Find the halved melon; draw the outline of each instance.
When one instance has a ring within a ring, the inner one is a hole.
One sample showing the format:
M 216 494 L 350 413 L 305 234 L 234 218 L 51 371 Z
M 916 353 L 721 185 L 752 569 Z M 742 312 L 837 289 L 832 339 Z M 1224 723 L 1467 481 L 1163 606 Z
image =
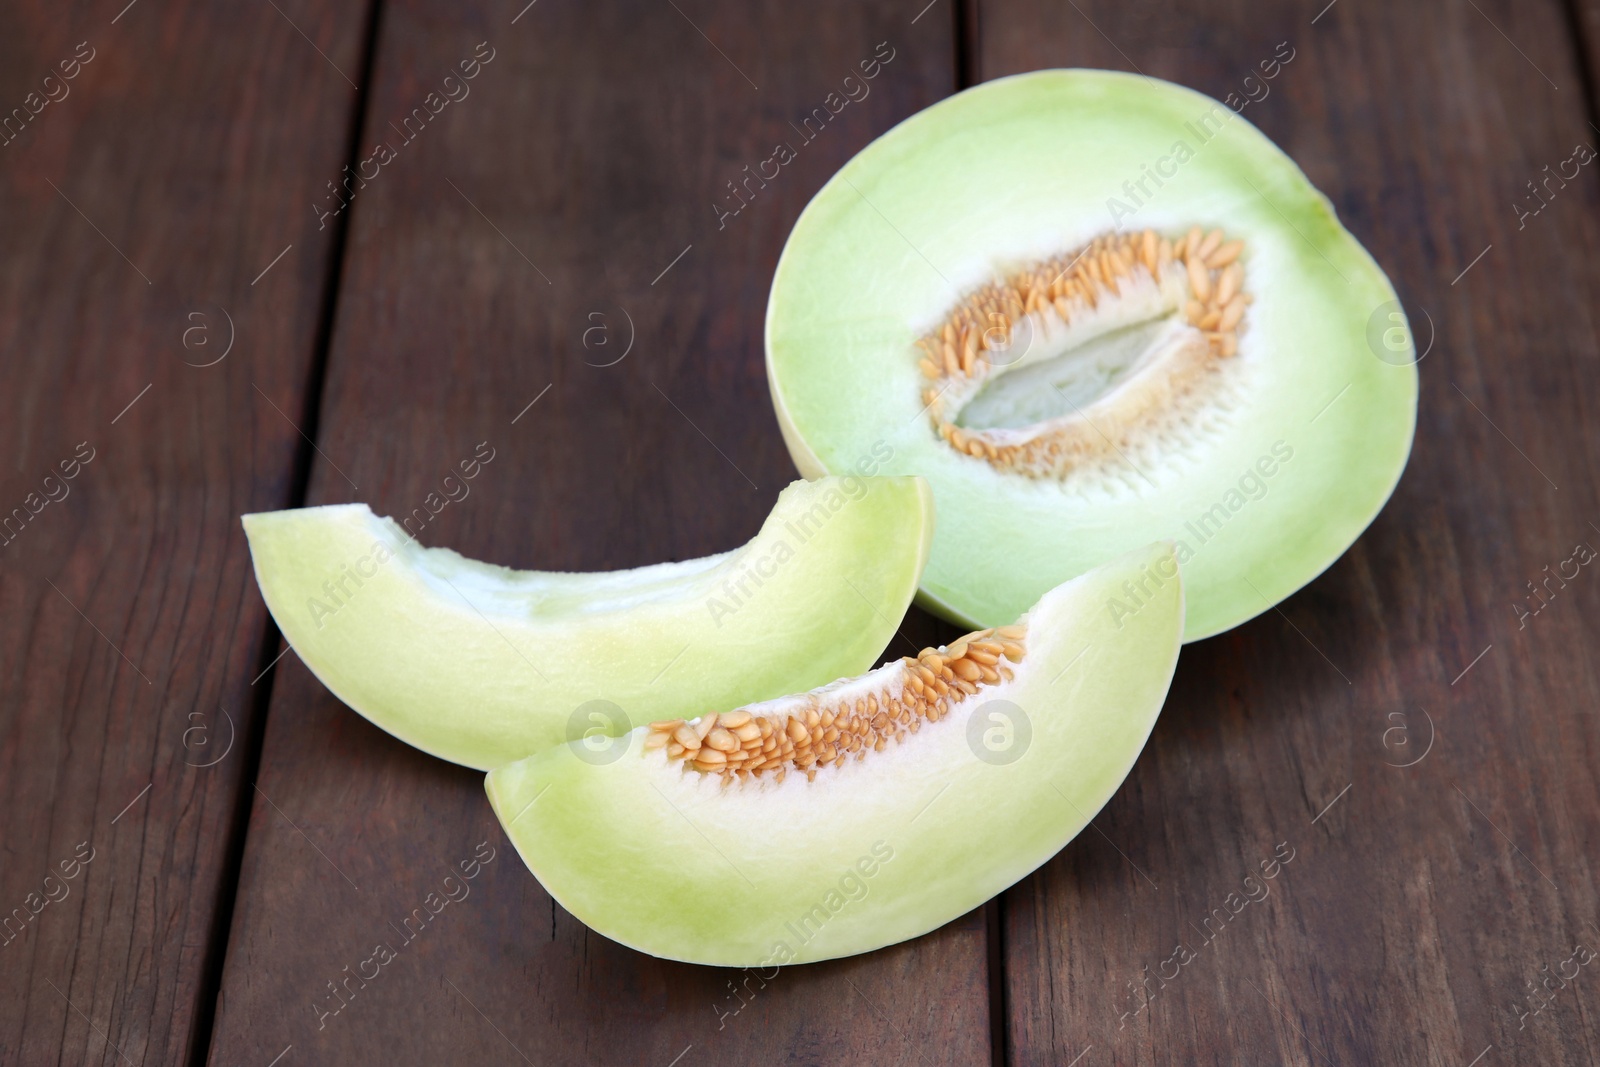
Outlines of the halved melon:
M 807 693 L 686 720 L 676 711 L 609 743 L 618 753 L 605 758 L 578 742 L 490 772 L 486 785 L 493 807 L 525 862 L 552 896 L 579 919 L 607 937 L 653 955 L 714 965 L 769 966 L 849 955 L 918 936 L 974 908 L 1044 863 L 1081 830 L 1123 781 L 1151 730 L 1170 683 L 1182 637 L 1184 597 L 1174 549 L 1164 543 L 1140 549 L 1049 592 L 1014 625 L 973 633 L 953 643 Z
M 848 477 L 789 485 L 756 537 L 740 549 L 695 560 L 590 574 L 519 571 L 467 559 L 446 548 L 422 548 L 399 525 L 358 503 L 243 516 L 260 588 L 280 629 L 306 665 L 344 702 L 404 742 L 453 762 L 486 769 L 590 733 L 625 733 L 646 709 L 650 718 L 770 697 L 865 669 L 885 649 L 915 591 L 933 527 L 931 495 L 922 479 Z
M 939 502 L 939 525 L 921 588 L 924 605 L 967 626 L 1009 620 L 1051 586 L 1142 543 L 1171 538 L 1185 567 L 1190 641 L 1225 630 L 1265 610 L 1318 575 L 1352 543 L 1389 497 L 1411 450 L 1418 389 L 1412 338 L 1390 282 L 1292 161 L 1227 105 L 1164 81 L 1118 73 L 1076 70 L 1032 73 L 978 85 L 915 115 L 867 147 L 818 193 L 795 226 L 775 274 L 766 324 L 767 371 L 779 422 L 797 466 L 808 476 L 843 469 L 875 441 L 893 453 L 883 470 L 927 476 Z

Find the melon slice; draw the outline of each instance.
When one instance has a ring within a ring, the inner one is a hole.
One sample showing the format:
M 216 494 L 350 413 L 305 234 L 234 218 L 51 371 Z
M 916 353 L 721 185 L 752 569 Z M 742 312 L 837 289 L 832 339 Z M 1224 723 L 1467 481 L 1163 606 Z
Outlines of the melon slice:
M 686 719 L 673 715 L 606 742 L 608 755 L 578 741 L 489 772 L 486 785 L 493 807 L 525 862 L 552 896 L 575 916 L 609 938 L 656 956 L 713 965 L 770 966 L 850 955 L 918 936 L 974 908 L 1043 864 L 1081 830 L 1123 781 L 1151 731 L 1172 677 L 1182 637 L 1184 597 L 1174 548 L 1161 544 L 1140 549 L 1052 590 L 1013 625 L 983 631 L 807 693 Z M 1113 612 L 1111 603 L 1133 599 L 1133 612 Z
M 924 605 L 964 625 L 994 625 L 1011 618 L 1056 584 L 1145 542 L 1173 539 L 1186 573 L 1188 640 L 1214 635 L 1266 610 L 1323 571 L 1367 526 L 1390 495 L 1410 452 L 1418 394 L 1417 358 L 1405 316 L 1386 277 L 1292 161 L 1227 105 L 1166 82 L 1120 73 L 1079 70 L 1036 72 L 979 85 L 915 115 L 867 147 L 818 193 L 795 226 L 774 276 L 766 334 L 768 380 L 784 437 L 803 475 L 837 471 L 877 440 L 893 451 L 884 471 L 922 474 L 933 484 L 940 520 L 921 590 Z
M 243 516 L 259 585 L 278 626 L 299 656 L 332 692 L 375 724 L 413 746 L 456 763 L 486 769 L 593 732 L 626 733 L 645 708 L 652 718 L 779 695 L 866 669 L 888 644 L 917 587 L 934 523 L 930 493 L 922 479 L 848 477 L 790 484 L 755 538 L 738 550 L 698 559 L 614 572 L 581 574 L 517 571 L 464 558 L 449 549 L 420 547 L 399 525 L 358 503 Z

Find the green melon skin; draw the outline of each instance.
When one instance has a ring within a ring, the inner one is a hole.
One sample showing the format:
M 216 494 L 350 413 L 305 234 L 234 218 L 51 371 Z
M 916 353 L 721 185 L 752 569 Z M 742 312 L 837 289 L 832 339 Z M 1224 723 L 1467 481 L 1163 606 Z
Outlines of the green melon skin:
M 814 782 L 797 773 L 730 784 L 643 747 L 648 727 L 612 742 L 609 752 L 575 742 L 490 772 L 486 785 L 493 808 L 529 869 L 562 906 L 597 932 L 651 955 L 702 964 L 765 967 L 852 955 L 919 936 L 968 912 L 1043 864 L 1078 833 L 1115 792 L 1143 748 L 1167 692 L 1181 643 L 1184 597 L 1173 548 L 1163 543 L 1138 550 L 1048 592 L 1028 615 L 1027 652 L 1011 681 L 981 692 L 882 752 L 820 769 Z M 1125 582 L 1143 587 L 1133 613 L 1113 612 L 1111 601 L 1128 597 Z
M 663 714 L 692 717 L 707 708 L 769 698 L 863 671 L 887 645 L 917 588 L 933 529 L 932 494 L 919 477 L 849 477 L 795 483 L 786 488 L 757 536 L 740 549 L 700 559 L 600 574 L 518 571 L 464 558 L 447 548 L 423 548 L 393 521 L 354 503 L 243 516 L 261 592 L 280 630 L 302 660 L 333 693 L 376 725 L 425 752 L 481 771 L 597 731 L 616 734 Z
M 965 626 L 991 626 L 1013 617 L 1048 589 L 1139 544 L 1168 538 L 1177 544 L 1188 595 L 1187 640 L 1220 633 L 1268 609 L 1329 567 L 1371 522 L 1396 485 L 1411 448 L 1419 392 L 1414 348 L 1390 282 L 1292 160 L 1228 106 L 1167 82 L 1120 73 L 1063 69 L 1004 78 L 970 89 L 913 116 L 868 146 L 816 195 L 796 225 L 777 268 L 768 310 L 765 353 L 772 397 L 790 453 L 807 477 L 839 470 L 877 439 L 894 452 L 884 471 L 921 474 L 932 483 L 941 514 L 919 601 Z M 1124 444 L 1135 464 L 1085 485 L 1002 473 L 945 445 L 923 414 L 915 339 L 936 324 L 959 298 L 1006 269 L 1076 248 L 1113 228 L 1112 197 L 1131 207 L 1124 185 L 1173 152 L 1181 140 L 1193 153 L 1130 217 L 1117 213 L 1122 228 L 1180 236 L 1196 224 L 1245 239 L 1245 289 L 1255 295 L 1239 339 L 1239 396 L 1181 445 L 1144 453 Z

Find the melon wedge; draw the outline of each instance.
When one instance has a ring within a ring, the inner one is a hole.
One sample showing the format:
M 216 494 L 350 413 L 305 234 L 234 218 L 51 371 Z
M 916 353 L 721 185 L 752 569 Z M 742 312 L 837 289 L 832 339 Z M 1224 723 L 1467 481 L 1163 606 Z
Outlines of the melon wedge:
M 598 933 L 651 955 L 712 965 L 771 966 L 851 955 L 921 935 L 976 907 L 1040 866 L 1077 834 L 1119 787 L 1148 737 L 1169 687 L 1183 634 L 1184 597 L 1174 547 L 1159 543 L 1133 552 L 1050 591 L 1016 625 L 986 631 L 811 692 L 683 721 L 674 714 L 608 742 L 622 758 L 598 758 L 592 746 L 571 743 L 488 773 L 487 790 L 494 809 L 527 866 L 560 904 Z
M 736 550 L 699 559 L 621 571 L 585 574 L 518 571 L 467 559 L 446 548 L 423 548 L 392 520 L 375 516 L 365 504 L 336 505 L 243 516 L 259 586 L 281 631 L 303 661 L 335 695 L 381 728 L 425 752 L 483 770 L 590 733 L 620 733 L 646 719 L 769 698 L 866 669 L 888 644 L 915 591 L 934 525 L 930 491 L 919 477 L 847 477 L 790 484 L 753 541 Z

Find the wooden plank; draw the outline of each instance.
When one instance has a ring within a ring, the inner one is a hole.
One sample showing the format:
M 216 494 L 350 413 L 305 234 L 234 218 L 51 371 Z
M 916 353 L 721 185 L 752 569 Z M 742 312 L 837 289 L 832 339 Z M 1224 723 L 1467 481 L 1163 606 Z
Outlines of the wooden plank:
M 801 208 L 831 172 L 875 135 L 953 88 L 952 12 L 832 2 L 822 9 L 680 0 L 674 6 L 405 2 L 385 6 L 365 146 L 386 139 L 396 155 L 357 195 L 319 445 L 361 488 L 318 468 L 312 501 L 368 500 L 381 512 L 409 515 L 480 442 L 494 456 L 464 496 L 419 530 L 421 540 L 513 566 L 579 570 L 625 567 L 725 550 L 752 536 L 793 470 L 771 416 L 761 357 L 763 306 L 780 245 Z M 213 1048 L 216 1062 L 345 1063 L 499 1061 L 547 1064 L 761 1062 L 979 1061 L 988 1055 L 987 941 L 982 912 L 915 943 L 847 962 L 791 969 L 770 980 L 649 959 L 592 934 L 550 901 L 503 838 L 483 796 L 481 775 L 432 760 L 383 735 L 331 697 L 291 655 L 279 666 Z M 468 896 L 410 938 L 400 922 L 481 846 L 486 855 Z M 884 43 L 888 64 L 807 142 L 794 128 Z M 790 142 L 797 156 L 740 208 L 725 186 Z M 431 89 L 458 97 L 407 141 L 401 124 Z M 444 77 L 474 55 L 484 56 L 472 81 L 446 86 Z M 387 964 L 367 963 L 380 943 L 395 954 Z
M 355 72 L 363 33 L 361 7 L 282 0 L 277 5 L 45 3 L 25 0 L 0 12 L 0 508 L 0 1003 L 0 1063 L 180 1064 L 205 1045 L 259 716 L 251 683 L 259 671 L 269 621 L 252 586 L 239 513 L 289 502 L 303 443 L 289 419 L 303 419 L 332 245 L 307 208 L 342 162 L 356 93 L 329 64 Z
M 1410 469 L 1386 511 L 1349 554 L 1278 612 L 1185 651 L 1167 710 L 1133 776 L 1086 836 L 1005 898 L 1010 1059 L 1023 1064 L 1269 1063 L 1592 1064 L 1597 984 L 1581 976 L 1528 1004 L 1528 984 L 1570 969 L 1575 944 L 1600 952 L 1593 860 L 1600 825 L 1594 775 L 1600 678 L 1593 661 L 1600 583 L 1585 566 L 1525 625 L 1516 606 L 1582 542 L 1600 548 L 1594 457 L 1600 449 L 1594 406 L 1600 383 L 1592 299 L 1599 278 L 1594 177 L 1552 184 L 1540 214 L 1521 220 L 1515 204 L 1536 205 L 1526 185 L 1595 139 L 1558 4 L 1277 5 L 1213 2 L 1149 14 L 1129 5 L 998 0 L 983 6 L 984 78 L 1050 65 L 1132 68 L 1211 93 L 1261 96 L 1244 111 L 1300 163 L 1396 281 L 1425 347 L 1420 427 Z M 1295 856 L 1230 922 L 1198 928 L 1280 844 Z M 1262 96 L 1259 68 L 1283 43 L 1295 52 Z

